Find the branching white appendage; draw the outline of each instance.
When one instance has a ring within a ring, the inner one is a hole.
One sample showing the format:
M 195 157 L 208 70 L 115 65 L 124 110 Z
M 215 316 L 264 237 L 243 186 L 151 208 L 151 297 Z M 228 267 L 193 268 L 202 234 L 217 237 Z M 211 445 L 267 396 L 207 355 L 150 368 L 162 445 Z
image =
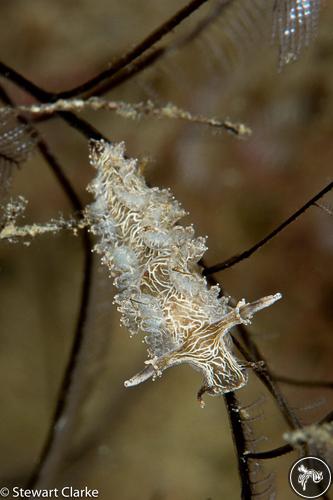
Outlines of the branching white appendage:
M 165 369 L 186 362 L 204 375 L 204 385 L 201 393 L 206 392 L 216 395 L 240 388 L 247 382 L 246 368 L 234 357 L 229 331 L 235 325 L 249 322 L 254 313 L 272 304 L 282 296 L 279 294 L 268 296 L 251 303 L 239 302 L 236 308 L 229 307 L 227 298 L 219 298 L 219 286 L 208 288 L 206 280 L 202 275 L 198 262 L 206 250 L 205 239 L 201 237 L 195 238 L 193 226 L 183 227 L 176 224 L 186 213 L 168 190 L 147 187 L 137 160 L 124 158 L 124 143 L 114 145 L 101 141 L 92 141 L 90 157 L 92 165 L 97 169 L 97 174 L 89 189 L 94 195 L 96 201 L 86 209 L 86 218 L 91 229 L 98 239 L 94 250 L 102 255 L 102 262 L 107 266 L 119 292 L 114 298 L 121 315 L 121 321 L 132 335 L 142 331 L 145 335 L 149 357 L 144 370 L 125 382 L 126 388 L 162 374 Z

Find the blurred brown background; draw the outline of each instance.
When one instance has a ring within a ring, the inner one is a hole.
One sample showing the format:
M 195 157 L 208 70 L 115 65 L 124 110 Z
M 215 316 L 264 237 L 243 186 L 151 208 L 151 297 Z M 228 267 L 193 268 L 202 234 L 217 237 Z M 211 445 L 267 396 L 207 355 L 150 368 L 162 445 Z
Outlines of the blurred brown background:
M 328 1 L 322 12 L 317 39 L 297 62 L 277 72 L 277 47 L 260 41 L 260 32 L 254 32 L 253 40 L 240 41 L 239 49 L 224 51 L 223 17 L 215 23 L 200 38 L 110 94 L 110 98 L 135 102 L 149 98 L 161 103 L 169 101 L 190 111 L 245 122 L 254 130 L 250 139 L 242 140 L 183 122 L 147 118 L 139 122 L 126 120 L 106 112 L 86 112 L 82 115 L 113 141 L 125 140 L 129 156 L 151 158 L 146 175 L 151 185 L 168 186 L 190 214 L 185 223 L 194 223 L 198 235 L 208 235 L 207 263 L 214 264 L 254 244 L 323 187 L 331 177 L 333 156 L 333 5 Z M 100 489 L 100 498 L 127 500 L 239 499 L 237 466 L 223 398 L 206 398 L 206 408 L 201 410 L 195 398 L 201 376 L 188 367 L 173 369 L 156 382 L 125 390 L 122 382 L 141 368 L 145 354 L 140 339 L 131 339 L 119 325 L 119 316 L 112 303 L 112 285 L 95 259 L 93 294 L 79 372 L 72 394 L 75 418 L 65 440 L 64 458 L 44 484 L 51 487 L 67 485 Z M 0 368 L 1 390 L 0 467 L 1 485 L 22 485 L 36 462 L 47 433 L 72 340 L 79 301 L 83 264 L 80 239 L 67 234 L 37 238 L 30 246 L 2 244 L 0 251 Z M 247 261 L 217 275 L 228 295 L 251 300 L 280 290 L 284 300 L 257 316 L 250 330 L 276 373 L 300 378 L 332 380 L 333 270 L 333 218 L 315 206 Z M 177 1 L 89 0 L 13 0 L 0 3 L 0 59 L 49 91 L 62 91 L 87 79 L 141 39 L 182 5 Z M 47 165 L 36 154 L 14 176 L 13 195 L 24 195 L 29 201 L 26 221 L 43 222 L 61 213 L 69 215 L 70 207 Z M 86 140 L 57 119 L 40 127 L 84 202 L 90 200 L 85 188 L 93 174 L 88 162 Z M 263 415 L 254 426 L 268 439 L 257 444 L 262 450 L 283 444 L 282 434 L 287 428 L 263 386 L 251 377 L 249 385 L 238 393 L 245 405 L 261 400 L 250 412 Z M 282 387 L 304 423 L 313 422 L 332 409 L 333 397 L 327 390 Z M 276 473 L 277 499 L 293 498 L 286 476 L 296 454 L 264 463 L 266 471 Z M 205 6 L 172 36 L 184 34 L 210 7 Z M 12 96 L 19 102 L 30 103 L 30 98 L 8 84 Z M 260 24 L 264 32 L 271 31 L 266 19 Z M 332 193 L 323 202 L 333 203 Z

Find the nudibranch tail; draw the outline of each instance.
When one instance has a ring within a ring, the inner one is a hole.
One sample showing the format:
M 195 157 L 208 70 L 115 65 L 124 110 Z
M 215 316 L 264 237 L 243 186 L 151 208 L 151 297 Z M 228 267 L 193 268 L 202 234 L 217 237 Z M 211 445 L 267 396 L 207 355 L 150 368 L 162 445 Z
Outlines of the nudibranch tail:
M 102 262 L 107 266 L 118 292 L 114 300 L 121 315 L 121 322 L 132 335 L 142 332 L 147 345 L 148 359 L 146 368 L 124 383 L 127 388 L 160 375 L 166 369 L 181 363 L 187 363 L 203 374 L 206 391 L 213 395 L 221 394 L 241 387 L 247 383 L 247 371 L 235 357 L 229 331 L 235 324 L 248 322 L 256 312 L 272 304 L 282 296 L 277 294 L 260 299 L 252 303 L 239 302 L 235 308 L 231 308 L 226 297 L 220 297 L 220 290 L 218 286 L 209 287 L 198 263 L 206 250 L 205 238 L 194 236 L 193 226 L 183 227 L 177 223 L 186 213 L 168 190 L 148 187 L 136 160 L 125 157 L 125 144 L 111 144 L 102 140 L 90 142 L 90 161 L 97 171 L 95 178 L 88 188 L 96 200 L 86 210 L 85 216 L 91 232 L 98 238 L 94 250 L 101 255 Z

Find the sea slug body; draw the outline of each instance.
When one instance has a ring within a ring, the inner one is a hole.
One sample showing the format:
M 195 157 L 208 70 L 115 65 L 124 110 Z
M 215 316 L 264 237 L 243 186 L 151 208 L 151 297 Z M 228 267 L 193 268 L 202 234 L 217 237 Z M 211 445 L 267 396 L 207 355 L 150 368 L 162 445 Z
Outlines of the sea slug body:
M 265 297 L 249 304 L 242 300 L 235 309 L 229 306 L 227 298 L 219 296 L 220 290 L 218 286 L 208 287 L 206 279 L 202 275 L 198 262 L 206 251 L 205 238 L 195 237 L 193 226 L 184 227 L 176 224 L 186 213 L 168 190 L 148 187 L 140 170 L 137 160 L 126 158 L 124 143 L 112 144 L 102 140 L 90 142 L 90 161 L 97 171 L 96 176 L 88 188 L 95 200 L 86 210 L 86 217 L 97 240 L 94 250 L 102 256 L 102 261 L 108 268 L 118 292 L 114 300 L 121 314 L 121 321 L 132 336 L 143 331 L 148 353 L 146 367 L 139 373 L 124 383 L 127 388 L 162 374 L 165 369 L 185 362 L 203 374 L 204 384 L 200 393 L 207 392 L 213 396 L 243 387 L 247 381 L 247 369 L 237 360 L 232 351 L 232 343 L 229 332 L 232 327 L 241 323 L 248 323 L 255 312 L 270 305 L 280 298 L 280 294 Z

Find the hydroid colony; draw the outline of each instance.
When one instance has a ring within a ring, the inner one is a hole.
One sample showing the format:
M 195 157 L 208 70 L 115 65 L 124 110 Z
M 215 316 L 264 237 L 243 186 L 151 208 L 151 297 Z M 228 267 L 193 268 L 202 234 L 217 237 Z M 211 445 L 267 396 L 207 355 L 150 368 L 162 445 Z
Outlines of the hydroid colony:
M 132 335 L 143 332 L 148 351 L 148 359 L 143 370 L 124 383 L 126 387 L 133 386 L 162 374 L 165 369 L 183 363 L 187 363 L 203 374 L 204 383 L 199 393 L 207 392 L 212 395 L 219 395 L 244 386 L 248 380 L 245 366 L 237 360 L 232 351 L 232 341 L 229 334 L 230 329 L 237 324 L 249 322 L 254 313 L 272 304 L 282 296 L 277 294 L 262 298 L 252 303 L 240 301 L 235 308 L 229 307 L 227 298 L 219 296 L 220 290 L 218 286 L 208 287 L 206 280 L 202 275 L 198 262 L 206 251 L 205 238 L 195 237 L 193 226 L 184 227 L 176 224 L 186 213 L 168 190 L 148 187 L 140 170 L 137 160 L 126 158 L 123 143 L 113 145 L 104 141 L 92 141 L 90 147 L 90 161 L 97 170 L 96 176 L 89 188 L 96 200 L 86 210 L 86 217 L 92 233 L 96 235 L 98 241 L 94 248 L 102 257 L 102 261 L 108 268 L 118 290 L 114 300 L 121 314 L 121 322 Z

